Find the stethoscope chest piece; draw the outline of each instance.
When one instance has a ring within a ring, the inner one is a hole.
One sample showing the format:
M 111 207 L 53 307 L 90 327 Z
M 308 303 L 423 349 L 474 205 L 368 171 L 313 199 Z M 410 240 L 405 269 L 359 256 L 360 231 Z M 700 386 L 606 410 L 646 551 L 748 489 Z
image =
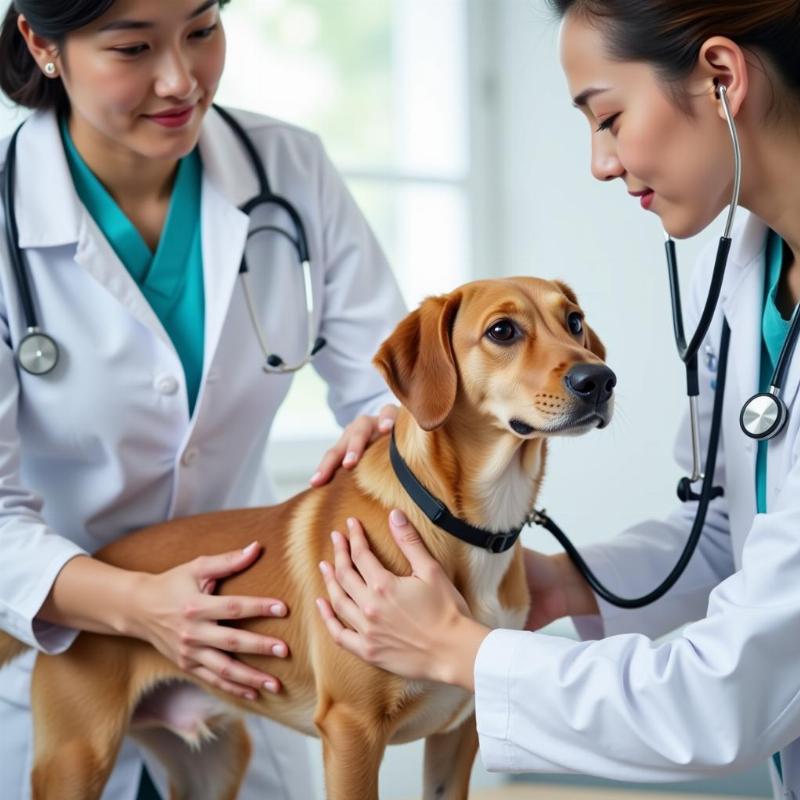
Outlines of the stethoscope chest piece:
M 779 434 L 783 428 L 788 417 L 788 411 L 784 402 L 777 395 L 770 393 L 759 393 L 746 402 L 740 414 L 740 425 L 742 430 L 748 437 L 758 440 L 767 440 L 773 438 Z
M 19 344 L 17 352 L 17 359 L 21 368 L 32 375 L 45 375 L 54 369 L 58 361 L 59 354 L 58 347 L 51 336 L 34 330 L 23 337 Z

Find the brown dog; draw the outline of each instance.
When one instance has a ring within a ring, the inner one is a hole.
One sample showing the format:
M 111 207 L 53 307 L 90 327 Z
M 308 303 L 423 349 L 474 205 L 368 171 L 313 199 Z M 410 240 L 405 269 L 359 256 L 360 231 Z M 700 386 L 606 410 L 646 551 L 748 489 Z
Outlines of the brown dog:
M 388 436 L 371 445 L 354 471 L 339 470 L 331 483 L 273 507 L 227 511 L 174 520 L 127 536 L 96 554 L 101 560 L 131 570 L 159 573 L 201 555 L 223 552 L 269 536 L 269 553 L 244 572 L 219 583 L 218 594 L 271 595 L 285 599 L 290 616 L 242 621 L 240 626 L 288 641 L 292 657 L 278 661 L 242 655 L 243 660 L 274 673 L 285 689 L 278 695 L 264 694 L 254 701 L 235 698 L 193 679 L 143 641 L 83 632 L 64 655 L 38 656 L 31 682 L 36 751 L 32 790 L 35 800 L 88 800 L 99 797 L 126 732 L 154 750 L 170 772 L 173 798 L 220 800 L 235 798 L 248 762 L 250 748 L 240 712 L 260 713 L 323 741 L 327 792 L 331 800 L 374 800 L 378 795 L 378 770 L 386 744 L 426 737 L 425 798 L 464 799 L 477 746 L 472 696 L 456 687 L 405 680 L 370 666 L 335 646 L 318 615 L 314 600 L 325 593 L 317 563 L 331 558 L 330 531 L 351 515 L 360 518 L 377 557 L 394 573 L 408 574 L 408 568 L 385 524 L 390 508 L 402 508 L 463 595 L 476 619 L 491 627 L 522 627 L 529 603 L 519 542 L 501 554 L 475 547 L 434 526 L 411 501 L 390 465 Z M 613 373 L 601 363 L 605 349 L 583 320 L 574 294 L 563 284 L 530 278 L 472 282 L 444 296 L 430 298 L 403 320 L 381 348 L 374 361 L 403 405 L 396 423 L 397 448 L 420 482 L 460 519 L 495 532 L 522 526 L 533 505 L 543 476 L 547 436 L 580 433 L 606 424 L 611 416 Z M 0 664 L 24 648 L 18 641 L 0 633 Z M 174 707 L 193 709 L 193 720 L 176 728 Z

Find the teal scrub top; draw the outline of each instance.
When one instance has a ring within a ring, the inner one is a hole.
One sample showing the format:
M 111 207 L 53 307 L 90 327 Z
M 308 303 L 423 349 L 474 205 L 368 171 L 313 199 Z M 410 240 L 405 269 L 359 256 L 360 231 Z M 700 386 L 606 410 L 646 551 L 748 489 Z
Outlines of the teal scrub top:
M 193 413 L 202 375 L 204 348 L 204 323 L 205 313 L 201 235 L 201 192 L 202 164 L 197 149 L 180 160 L 166 219 L 155 255 L 150 249 L 139 232 L 80 155 L 71 138 L 66 121 L 61 121 L 61 132 L 69 166 L 78 196 L 153 309 L 175 346 L 185 374 L 189 405 L 189 414 Z
M 769 231 L 765 257 L 766 264 L 765 275 L 765 293 L 762 320 L 762 335 L 760 381 L 760 391 L 765 393 L 768 389 L 780 352 L 789 330 L 790 321 L 783 318 L 776 304 L 776 296 L 782 270 L 784 246 L 783 241 L 775 232 Z M 758 446 L 756 468 L 756 481 L 757 513 L 766 513 L 767 459 L 768 441 L 759 441 Z

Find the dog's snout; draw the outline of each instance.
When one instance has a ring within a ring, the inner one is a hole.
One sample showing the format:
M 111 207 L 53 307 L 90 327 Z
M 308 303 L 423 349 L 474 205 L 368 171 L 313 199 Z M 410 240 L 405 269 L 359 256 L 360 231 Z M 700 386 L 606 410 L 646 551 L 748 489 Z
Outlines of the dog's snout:
M 573 367 L 565 377 L 565 383 L 570 393 L 584 402 L 596 407 L 600 406 L 611 398 L 617 381 L 616 376 L 612 370 L 603 364 L 582 363 Z

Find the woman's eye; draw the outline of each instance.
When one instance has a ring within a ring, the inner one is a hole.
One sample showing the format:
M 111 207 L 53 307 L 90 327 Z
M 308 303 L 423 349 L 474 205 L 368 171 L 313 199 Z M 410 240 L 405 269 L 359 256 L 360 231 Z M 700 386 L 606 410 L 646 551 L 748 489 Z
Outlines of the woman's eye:
M 617 113 L 607 118 L 600 123 L 597 129 L 597 132 L 601 132 L 603 131 L 610 130 L 613 125 L 615 121 L 621 114 Z
M 487 330 L 486 335 L 495 341 L 502 343 L 506 343 L 510 342 L 516 338 L 517 332 L 516 328 L 511 320 L 503 319 L 495 323 Z
M 578 312 L 573 312 L 568 315 L 567 322 L 570 332 L 574 335 L 580 335 L 583 331 L 583 318 Z
M 213 25 L 196 31 L 191 34 L 192 37 L 202 39 L 207 38 L 217 29 L 218 25 L 216 23 Z
M 147 49 L 147 45 L 142 44 L 128 47 L 119 47 L 113 48 L 115 52 L 119 53 L 126 56 L 135 56 L 140 54 Z

